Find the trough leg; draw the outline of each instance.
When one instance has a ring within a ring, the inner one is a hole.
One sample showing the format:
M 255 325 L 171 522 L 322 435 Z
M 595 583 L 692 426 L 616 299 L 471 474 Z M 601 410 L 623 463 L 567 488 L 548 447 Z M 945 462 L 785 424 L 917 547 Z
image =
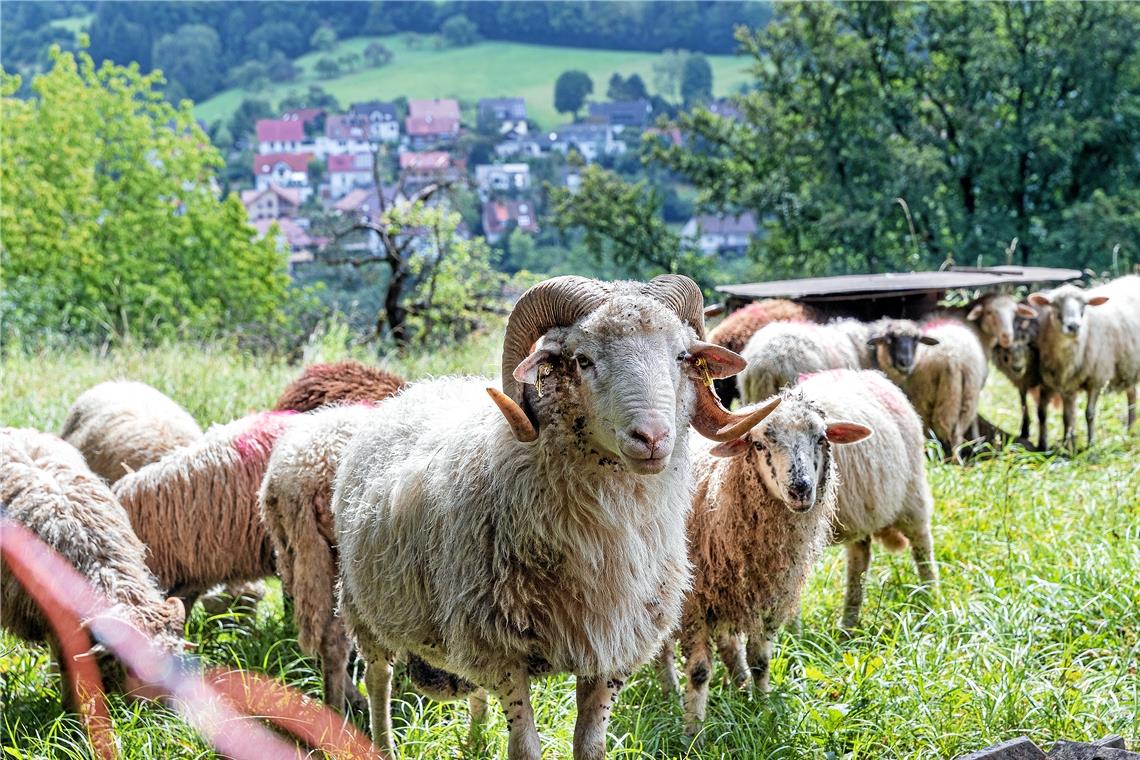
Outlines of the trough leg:
M 684 706 L 684 726 L 687 734 L 693 736 L 698 733 L 705 718 L 708 698 L 709 682 L 711 675 L 711 661 L 709 643 L 709 632 L 702 626 L 695 626 L 684 631 L 681 640 L 682 653 L 684 657 L 687 680 L 685 689 Z
M 497 692 L 504 710 L 509 729 L 508 748 L 508 760 L 540 760 L 541 756 L 539 736 L 535 725 L 529 690 L 529 677 L 525 664 L 519 663 L 504 675 Z
M 841 624 L 842 629 L 847 632 L 853 631 L 858 624 L 864 595 L 864 586 L 865 574 L 869 566 L 871 558 L 871 537 L 866 537 L 860 540 L 846 544 L 847 562 L 847 580 L 845 601 Z
M 624 678 L 578 677 L 576 685 L 577 715 L 574 734 L 573 751 L 573 760 L 605 760 L 606 734 L 611 713 L 619 692 L 624 684 Z
M 1096 407 L 1100 393 L 1100 389 L 1095 387 L 1090 387 L 1087 393 L 1085 417 L 1087 428 L 1087 445 L 1091 448 L 1094 443 L 1095 433 L 1095 425 Z
M 656 659 L 656 667 L 660 689 L 665 696 L 675 695 L 681 692 L 675 666 L 674 641 L 671 637 L 666 639 Z

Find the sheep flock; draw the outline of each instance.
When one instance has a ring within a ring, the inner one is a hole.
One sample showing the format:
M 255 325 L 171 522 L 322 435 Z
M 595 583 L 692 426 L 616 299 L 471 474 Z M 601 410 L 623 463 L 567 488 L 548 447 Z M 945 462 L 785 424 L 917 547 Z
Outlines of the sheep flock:
M 1090 288 L 1066 285 L 1023 298 L 994 293 L 924 319 L 830 320 L 816 308 L 788 301 L 760 302 L 734 312 L 706 335 L 701 291 L 687 276 L 664 275 L 647 282 L 606 282 L 568 275 L 547 280 L 524 292 L 510 314 L 501 348 L 500 377 L 441 377 L 411 382 L 358 362 L 310 365 L 280 395 L 276 407 L 202 430 L 185 408 L 152 387 L 123 380 L 102 383 L 77 398 L 59 435 L 14 427 L 0 430 L 1 515 L 31 529 L 90 579 L 125 620 L 172 651 L 182 651 L 185 616 L 210 589 L 280 578 L 300 647 L 320 664 L 326 703 L 346 713 L 366 712 L 376 747 L 395 753 L 390 704 L 398 667 L 431 699 L 469 698 L 473 728 L 484 722 L 488 694 L 503 704 L 511 760 L 541 757 L 530 682 L 549 674 L 568 673 L 576 678 L 575 759 L 605 757 L 608 720 L 628 677 L 653 662 L 665 699 L 680 695 L 685 732 L 696 735 L 705 719 L 715 652 L 735 687 L 767 692 L 775 635 L 799 619 L 802 590 L 827 546 L 845 548 L 846 587 L 839 627 L 858 629 L 872 545 L 910 551 L 921 598 L 934 599 L 940 575 L 930 525 L 938 519 L 925 468 L 930 455 L 962 463 L 983 451 L 977 405 L 992 363 L 1018 390 L 1023 410 L 1018 440 L 1030 447 L 1030 401 L 1037 403 L 1037 448 L 1047 448 L 1046 413 L 1054 398 L 1062 405 L 1065 449 L 1077 447 L 1077 394 L 1086 395 L 1085 440 L 1094 444 L 1098 396 L 1123 391 L 1131 429 L 1140 374 L 1140 276 L 1127 276 Z M 3 578 L 0 623 L 23 638 L 50 642 L 51 634 L 17 583 Z M 355 654 L 364 665 L 363 692 L 350 667 Z

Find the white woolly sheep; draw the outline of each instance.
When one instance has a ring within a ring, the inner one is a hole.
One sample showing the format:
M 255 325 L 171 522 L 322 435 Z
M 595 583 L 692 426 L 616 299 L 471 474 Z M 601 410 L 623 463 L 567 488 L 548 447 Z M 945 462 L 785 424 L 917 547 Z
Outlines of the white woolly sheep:
M 960 460 L 960 449 L 968 438 L 978 438 L 977 412 L 980 394 L 988 373 L 988 361 L 984 350 L 974 331 L 959 321 L 944 319 L 919 325 L 910 320 L 884 319 L 872 324 L 870 343 L 875 349 L 875 364 L 894 382 L 902 388 L 927 427 L 934 433 L 948 455 Z
M 996 347 L 1009 348 L 1016 339 L 1016 321 L 1017 317 L 1035 318 L 1036 314 L 1031 307 L 1017 302 L 1012 296 L 1000 293 L 987 293 L 970 303 L 965 315 L 965 323 L 973 329 L 987 356 L 991 356 Z
M 268 464 L 259 495 L 260 512 L 274 549 L 277 571 L 281 578 L 284 592 L 291 597 L 300 647 L 307 653 L 318 657 L 323 669 L 325 702 L 343 710 L 346 698 L 363 707 L 354 684 L 347 682 L 346 668 L 351 648 L 343 623 L 334 611 L 337 568 L 337 549 L 331 504 L 333 483 L 343 450 L 365 417 L 366 405 L 330 407 L 299 416 L 276 444 Z
M 144 562 L 146 548 L 131 529 L 127 515 L 103 481 L 89 470 L 76 450 L 55 436 L 25 429 L 0 429 L 0 499 L 4 516 L 25 526 L 59 553 L 112 604 L 112 611 L 167 649 L 180 652 L 183 643 L 180 637 L 185 615 L 181 602 L 176 599 L 164 600 Z M 0 625 L 31 642 L 50 640 L 58 655 L 58 649 L 43 614 L 10 572 L 0 577 Z M 123 673 L 108 660 L 99 660 L 111 687 L 120 688 Z
M 337 475 L 333 504 L 340 555 L 340 609 L 365 661 L 374 742 L 391 750 L 390 696 L 392 659 L 406 650 L 499 696 L 510 727 L 507 755 L 514 760 L 541 756 L 528 693 L 531 677 L 567 671 L 576 674 L 578 714 L 574 737 L 574 758 L 603 758 L 610 710 L 627 674 L 656 654 L 664 636 L 676 626 L 689 574 L 683 522 L 690 505 L 687 425 L 723 441 L 737 438 L 769 410 L 734 416 L 717 406 L 707 379 L 739 371 L 743 361 L 734 353 L 703 342 L 702 297 L 693 281 L 673 274 L 648 283 L 605 283 L 578 277 L 556 277 L 527 290 L 511 313 L 502 352 L 503 390 L 487 389 L 482 378 L 449 378 L 418 383 L 371 411 L 345 452 Z
M 1125 391 L 1127 399 L 1127 429 L 1135 422 L 1136 386 L 1140 379 L 1140 276 L 1125 276 L 1086 291 L 1070 284 L 1045 293 L 1030 294 L 1029 302 L 1043 310 L 1038 342 L 1042 377 L 1045 383 L 1061 395 L 1063 403 L 1064 445 L 1071 450 L 1075 445 L 1075 426 L 1077 395 L 1081 390 L 1087 393 L 1085 416 L 1089 446 L 1093 445 L 1097 401 L 1102 390 Z
M 749 341 L 742 354 L 748 364 L 739 377 L 743 401 L 747 404 L 771 397 L 784 387 L 793 386 L 801 375 L 831 369 L 857 369 L 870 367 L 871 357 L 867 344 L 869 329 L 866 324 L 853 319 L 841 319 L 822 325 L 804 322 L 773 322 L 760 329 Z
M 258 512 L 258 494 L 273 445 L 296 415 L 286 412 L 263 412 L 223 425 L 210 428 L 201 439 L 119 480 L 112 488 L 128 514 L 137 534 L 149 548 L 148 564 L 168 593 L 184 598 L 188 610 L 199 594 L 215 585 L 257 580 L 274 573 L 272 548 Z
M 768 418 L 742 438 L 695 453 L 696 486 L 693 509 L 688 522 L 689 552 L 694 569 L 694 583 L 684 602 L 680 628 L 681 651 L 686 663 L 687 684 L 684 701 L 685 731 L 695 735 L 704 719 L 711 670 L 710 639 L 715 639 L 729 669 L 742 686 L 750 676 L 742 651 L 734 646 L 734 637 L 751 630 L 759 686 L 767 690 L 767 661 L 776 631 L 797 614 L 800 594 L 809 571 L 829 539 L 840 484 L 832 445 L 853 443 L 871 435 L 870 427 L 830 416 L 800 388 L 784 388 L 777 397 L 782 402 Z M 672 638 L 662 648 L 658 662 L 665 690 L 675 690 Z
M 174 401 L 149 385 L 128 381 L 108 381 L 97 385 L 80 395 L 70 409 L 60 435 L 82 453 L 91 470 L 112 484 L 125 475 L 155 461 L 201 437 L 202 431 L 193 418 Z

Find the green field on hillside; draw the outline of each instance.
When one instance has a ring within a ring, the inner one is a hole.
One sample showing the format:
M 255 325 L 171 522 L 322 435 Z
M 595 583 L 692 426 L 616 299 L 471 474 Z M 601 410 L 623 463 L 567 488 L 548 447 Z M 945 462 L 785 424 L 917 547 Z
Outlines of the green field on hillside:
M 680 705 L 660 692 L 650 666 L 637 672 L 617 702 L 607 741 L 613 758 L 792 758 L 913 759 L 947 758 L 1025 733 L 1047 748 L 1058 737 L 1089 740 L 1114 732 L 1140 739 L 1140 498 L 1140 432 L 1123 433 L 1123 396 L 1114 393 L 1101 401 L 1099 444 L 1072 459 L 1011 451 L 965 468 L 933 462 L 927 466 L 936 502 L 933 535 L 943 583 L 931 609 L 922 603 L 910 557 L 877 551 L 867 581 L 862 630 L 849 640 L 836 629 L 844 577 L 843 552 L 829 549 L 805 589 L 802 634 L 783 633 L 773 665 L 773 692 L 769 699 L 726 688 L 716 668 L 705 730 L 696 746 L 683 738 Z M 204 426 L 268 406 L 298 369 L 279 360 L 224 349 L 175 344 L 164 348 L 115 350 L 107 354 L 75 350 L 3 358 L 0 403 L 5 423 L 58 430 L 74 397 L 98 381 L 122 376 L 151 383 L 184 404 Z M 58 683 L 47 651 L 0 633 L 0 754 L 14 758 L 90 758 L 78 722 L 60 711 Z M 298 650 L 295 628 L 284 612 L 278 584 L 251 618 L 208 617 L 197 608 L 186 629 L 202 662 L 268 672 L 313 696 L 320 696 L 320 670 Z M 398 683 L 392 715 L 402 758 L 505 757 L 507 726 L 497 703 L 491 712 L 486 745 L 467 746 L 467 707 L 461 703 L 439 704 Z M 111 715 L 124 758 L 216 757 L 186 723 L 165 707 L 112 698 Z M 446 351 L 387 357 L 386 365 L 410 378 L 449 372 L 495 372 L 501 332 L 497 329 Z M 563 676 L 537 681 L 531 692 L 546 757 L 570 757 L 575 709 L 573 679 Z M 1017 395 L 995 372 L 984 394 L 983 413 L 1008 429 L 1017 423 Z M 316 344 L 306 359 L 336 359 L 344 350 Z
M 604 100 L 607 83 L 613 73 L 639 74 L 652 92 L 652 64 L 659 56 L 653 53 L 544 46 L 496 41 L 487 41 L 467 47 L 435 50 L 430 39 L 422 38 L 422 46 L 411 50 L 404 34 L 382 37 L 360 37 L 342 41 L 331 53 L 309 53 L 296 61 L 303 71 L 295 82 L 274 85 L 252 92 L 231 88 L 195 106 L 195 115 L 209 123 L 228 118 L 246 96 L 271 100 L 275 106 L 289 91 L 305 92 L 310 84 L 317 84 L 336 96 L 345 109 L 350 103 L 372 99 L 454 97 L 462 101 L 466 116 L 471 117 L 476 100 L 486 97 L 525 97 L 530 118 L 546 129 L 568 121 L 568 116 L 558 114 L 553 107 L 554 83 L 561 72 L 574 68 L 587 72 L 594 81 L 594 100 Z M 312 70 L 316 60 L 327 55 L 335 58 L 349 52 L 359 54 L 373 40 L 380 40 L 395 54 L 392 63 L 380 68 L 362 68 L 334 79 L 320 80 Z M 715 92 L 719 95 L 732 93 L 749 80 L 746 59 L 729 56 L 710 56 Z

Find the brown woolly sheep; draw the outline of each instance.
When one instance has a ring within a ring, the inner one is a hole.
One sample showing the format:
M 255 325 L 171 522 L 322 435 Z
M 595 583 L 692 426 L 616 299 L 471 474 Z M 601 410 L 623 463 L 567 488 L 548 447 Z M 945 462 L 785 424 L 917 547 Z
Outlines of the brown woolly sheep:
M 1047 407 L 1056 396 L 1051 389 L 1044 385 L 1040 364 L 1040 352 L 1036 345 L 1040 327 L 1040 316 L 1028 317 L 1019 312 L 1014 325 L 1014 339 L 1008 347 L 996 346 L 993 351 L 992 358 L 994 365 L 1011 383 L 1018 390 L 1021 409 L 1021 425 L 1019 439 L 1028 442 L 1030 435 L 1030 423 L 1028 398 L 1032 396 L 1037 404 L 1038 435 L 1037 446 L 1041 451 L 1046 449 Z
M 168 593 L 184 598 L 188 609 L 199 594 L 218 584 L 256 580 L 274 573 L 272 548 L 258 512 L 258 494 L 273 446 L 296 416 L 289 412 L 263 412 L 220 426 L 211 427 L 201 439 L 117 481 L 113 490 L 126 510 L 137 534 L 149 548 L 148 563 Z
M 55 436 L 34 431 L 6 429 L 0 430 L 0 501 L 5 516 L 26 527 L 58 552 L 113 604 L 112 611 L 168 649 L 179 652 L 183 645 L 180 635 L 186 614 L 178 599 L 164 600 L 145 562 L 146 548 L 133 532 L 126 514 L 103 481 L 88 469 L 75 449 Z M 0 579 L 0 625 L 32 643 L 54 638 L 37 606 L 9 572 Z M 99 658 L 109 686 L 121 689 L 123 672 L 109 659 Z
M 685 730 L 695 735 L 704 719 L 711 670 L 710 639 L 715 639 L 724 660 L 740 684 L 745 682 L 750 672 L 733 640 L 739 634 L 751 630 L 764 663 L 757 662 L 759 687 L 767 690 L 767 660 L 776 631 L 798 613 L 800 594 L 809 571 L 826 545 L 835 512 L 839 481 L 832 445 L 855 443 L 872 434 L 868 426 L 831 417 L 798 388 L 786 388 L 777 397 L 781 402 L 774 412 L 742 438 L 708 448 L 693 435 L 690 443 L 699 449 L 693 460 L 696 488 L 687 525 L 689 556 L 694 568 L 693 584 L 683 604 L 680 627 L 681 650 L 686 663 Z M 657 659 L 664 689 L 676 689 L 676 677 L 673 670 L 673 638 L 668 638 Z
M 128 381 L 108 381 L 95 386 L 81 394 L 71 406 L 60 436 L 81 452 L 93 472 L 112 484 L 125 475 L 155 461 L 201 437 L 202 431 L 194 419 L 174 401 L 149 385 Z
M 286 388 L 274 407 L 274 411 L 287 411 L 306 412 L 334 403 L 376 403 L 397 393 L 407 384 L 404 380 L 384 370 L 368 366 L 353 360 L 324 364 L 316 364 L 305 367 L 300 376 Z
M 764 326 L 775 321 L 800 321 L 821 322 L 825 316 L 813 307 L 782 299 L 769 299 L 749 304 L 728 315 L 715 327 L 709 331 L 708 341 L 740 354 L 751 337 Z M 731 405 L 734 400 L 741 397 L 739 379 L 734 376 L 713 381 L 714 387 L 726 407 Z

